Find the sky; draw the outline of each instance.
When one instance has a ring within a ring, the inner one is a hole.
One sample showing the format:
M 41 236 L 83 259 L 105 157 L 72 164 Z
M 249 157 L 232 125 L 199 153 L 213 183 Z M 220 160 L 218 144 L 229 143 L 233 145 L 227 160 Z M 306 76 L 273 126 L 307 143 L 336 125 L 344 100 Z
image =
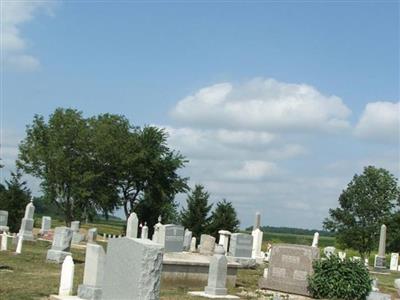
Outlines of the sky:
M 200 183 L 210 192 L 210 202 L 216 203 L 224 198 L 232 202 L 237 210 L 242 227 L 252 225 L 256 211 L 261 212 L 263 225 L 296 227 L 320 229 L 330 209 L 338 206 L 338 197 L 356 173 L 360 174 L 366 165 L 385 168 L 399 178 L 400 168 L 399 1 L 115 1 L 1 1 L 1 100 L 0 113 L 1 141 L 0 156 L 5 167 L 1 171 L 1 180 L 7 179 L 15 166 L 19 141 L 24 138 L 26 125 L 30 124 L 35 113 L 47 117 L 58 107 L 75 108 L 90 116 L 106 112 L 125 115 L 135 126 L 154 125 L 165 128 L 169 134 L 168 145 L 185 155 L 189 161 L 179 174 L 190 177 L 190 187 Z M 35 193 L 40 193 L 38 179 L 27 177 L 29 185 Z M 177 195 L 177 202 L 185 205 L 185 195 Z

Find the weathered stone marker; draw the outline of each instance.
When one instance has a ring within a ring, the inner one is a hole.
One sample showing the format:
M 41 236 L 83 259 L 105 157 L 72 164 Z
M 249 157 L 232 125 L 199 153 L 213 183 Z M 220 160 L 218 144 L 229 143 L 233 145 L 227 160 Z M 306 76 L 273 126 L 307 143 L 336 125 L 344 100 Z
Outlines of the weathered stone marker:
M 95 243 L 97 239 L 97 228 L 90 228 L 88 231 L 87 235 L 87 239 L 88 243 Z
M 21 226 L 19 231 L 18 236 L 22 236 L 24 240 L 26 240 L 33 241 L 34 239 L 32 229 L 33 231 L 33 227 L 34 221 L 33 219 L 35 207 L 34 206 L 32 200 L 31 201 L 26 207 L 24 217 L 21 222 Z
M 312 247 L 318 247 L 319 239 L 319 233 L 317 232 L 315 232 L 313 238 Z
M 56 227 L 55 229 L 54 240 L 53 238 L 52 248 L 48 250 L 46 259 L 53 262 L 62 263 L 67 256 L 72 254 L 69 252 L 71 243 L 72 235 L 72 231 L 70 228 L 66 227 Z
M 107 249 L 103 286 L 103 300 L 127 299 L 134 300 L 152 300 L 159 299 L 161 275 L 163 252 L 162 246 L 147 239 L 120 238 L 110 240 Z
M 227 259 L 222 245 L 216 245 L 214 254 L 210 261 L 208 277 L 208 283 L 203 292 L 189 292 L 190 295 L 197 296 L 208 297 L 212 298 L 217 296 L 224 296 L 223 299 L 239 299 L 239 297 L 227 295 L 226 281 L 227 279 Z
M 196 252 L 196 237 L 192 237 L 190 247 L 190 252 Z
M 78 244 L 82 241 L 83 241 L 85 237 L 84 235 L 80 233 L 80 221 L 72 221 L 71 223 L 71 227 L 70 227 L 73 233 L 72 234 L 72 244 Z
M 7 226 L 8 218 L 8 211 L 2 210 L 0 210 L 0 232 L 7 232 L 9 231 L 9 227 Z
M 308 246 L 284 244 L 278 244 L 273 246 L 269 263 L 267 278 L 261 278 L 259 282 L 260 288 L 263 288 L 301 295 L 310 296 L 307 288 L 308 284 L 307 277 L 313 273 L 312 264 L 314 260 L 319 258 L 319 249 L 314 247 Z
M 136 213 L 132 212 L 129 217 L 127 222 L 127 226 L 126 237 L 133 238 L 137 238 L 138 236 L 138 219 Z
M 229 254 L 230 256 L 246 258 L 251 258 L 252 256 L 253 236 L 248 234 L 240 233 L 235 233 L 231 235 L 231 238 L 229 250 Z
M 222 246 L 224 249 L 225 253 L 229 252 L 228 251 L 229 241 L 230 235 L 231 237 L 231 232 L 226 230 L 221 230 L 217 232 L 219 233 L 219 239 L 218 244 Z
M 160 215 L 158 218 L 158 223 L 154 225 L 154 232 L 152 237 L 152 241 L 158 243 L 160 243 L 159 238 L 160 240 L 160 233 L 159 235 L 162 226 L 161 221 L 162 219 Z
M 15 253 L 17 254 L 21 254 L 22 250 L 23 240 L 23 238 L 24 240 L 23 235 L 22 235 L 18 237 L 18 241 L 17 246 Z
M 384 271 L 386 268 L 386 260 L 385 256 L 386 246 L 386 225 L 383 224 L 381 227 L 380 233 L 379 246 L 378 251 L 378 255 L 375 257 L 374 268 L 379 271 Z
M 73 284 L 74 272 L 74 263 L 72 258 L 73 257 L 69 255 L 67 256 L 66 256 L 62 265 L 59 290 L 59 296 L 68 296 L 72 295 Z
M 399 259 L 399 253 L 391 253 L 390 267 L 390 271 L 398 271 Z
M 262 244 L 263 238 L 263 233 L 260 228 L 261 224 L 261 215 L 258 211 L 256 214 L 255 220 L 255 224 L 253 228 L 252 235 L 253 236 L 252 251 L 251 257 L 255 259 L 263 259 L 265 255 L 261 251 Z
M 51 217 L 47 216 L 43 216 L 42 219 L 41 228 L 39 232 L 41 235 L 45 235 L 46 234 L 50 231 L 51 227 L 51 221 L 52 221 Z
M 192 238 L 192 231 L 191 231 L 187 229 L 185 229 L 184 233 L 183 250 L 184 251 L 189 251 L 190 249 L 191 242 Z
M 1 251 L 7 251 L 8 239 L 7 233 L 5 231 L 0 235 L 2 236 L 1 239 Z
M 179 225 L 169 224 L 162 226 L 159 233 L 159 243 L 164 246 L 164 251 L 167 252 L 181 252 L 183 248 L 184 236 L 184 227 Z
M 143 228 L 142 226 L 141 234 L 141 238 L 144 239 L 148 239 L 148 227 L 146 222 L 145 221 Z
M 203 233 L 200 237 L 200 246 L 199 244 L 200 249 L 199 250 L 200 254 L 209 255 L 213 255 L 215 247 L 215 238 L 212 236 L 204 234 Z
M 100 300 L 102 295 L 102 288 L 106 255 L 104 250 L 102 246 L 97 244 L 89 243 L 88 242 L 86 250 L 85 263 L 84 273 L 83 284 L 79 285 L 78 290 L 78 296 L 83 299 L 94 300 Z

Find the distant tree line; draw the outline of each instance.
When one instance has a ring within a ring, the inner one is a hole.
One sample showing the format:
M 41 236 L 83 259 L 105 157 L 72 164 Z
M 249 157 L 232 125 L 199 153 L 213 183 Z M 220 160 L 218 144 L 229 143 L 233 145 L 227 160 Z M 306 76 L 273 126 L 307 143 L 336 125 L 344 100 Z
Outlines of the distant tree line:
M 320 236 L 334 236 L 334 233 L 325 230 L 309 229 L 305 229 L 289 227 L 285 227 L 265 226 L 260 226 L 262 227 L 260 229 L 264 232 L 279 233 L 286 234 L 307 235 L 312 235 L 316 232 L 318 232 Z M 254 227 L 250 226 L 246 228 L 246 231 L 252 231 Z

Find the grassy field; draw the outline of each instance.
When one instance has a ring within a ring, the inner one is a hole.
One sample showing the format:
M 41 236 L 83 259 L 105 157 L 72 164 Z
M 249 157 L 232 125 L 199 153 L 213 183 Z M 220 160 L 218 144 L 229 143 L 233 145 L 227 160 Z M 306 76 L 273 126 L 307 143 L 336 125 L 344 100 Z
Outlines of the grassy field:
M 29 242 L 24 242 L 23 251 L 21 255 L 14 255 L 15 245 L 11 245 L 11 238 L 9 241 L 9 248 L 13 251 L 0 252 L 0 299 L 5 300 L 34 300 L 42 300 L 47 299 L 48 295 L 58 293 L 59 281 L 61 266 L 56 264 L 46 263 L 46 253 L 51 244 L 45 241 Z M 254 292 L 257 288 L 258 279 L 263 275 L 263 267 L 253 270 L 239 270 L 237 281 L 237 286 L 229 291 L 234 294 L 244 291 Z M 312 236 L 289 234 L 283 234 L 264 232 L 264 240 L 263 249 L 266 249 L 267 243 L 285 243 L 311 245 L 312 240 Z M 176 284 L 172 286 L 162 283 L 161 290 L 161 300 L 184 299 L 205 299 L 187 296 L 188 288 L 183 285 Z M 110 222 L 103 221 L 95 224 L 82 224 L 82 228 L 87 229 L 92 227 L 96 227 L 100 233 L 114 234 L 118 235 L 122 233 L 124 223 L 116 221 Z M 84 260 L 84 250 L 76 249 L 72 249 L 75 266 L 74 289 L 76 294 L 78 284 L 82 282 L 83 278 Z M 371 274 L 372 277 L 378 278 L 381 291 L 392 294 L 395 299 L 396 293 L 393 283 L 394 279 L 400 277 L 400 273 L 385 275 L 379 275 Z M 320 247 L 336 245 L 334 237 L 320 237 Z M 357 255 L 356 251 L 346 250 L 349 256 Z M 65 225 L 59 221 L 53 221 L 53 226 Z M 257 297 L 249 297 L 241 299 L 257 299 Z M 371 255 L 370 264 L 373 264 L 373 255 Z M 41 224 L 39 220 L 36 224 Z M 201 290 L 201 288 L 195 290 Z

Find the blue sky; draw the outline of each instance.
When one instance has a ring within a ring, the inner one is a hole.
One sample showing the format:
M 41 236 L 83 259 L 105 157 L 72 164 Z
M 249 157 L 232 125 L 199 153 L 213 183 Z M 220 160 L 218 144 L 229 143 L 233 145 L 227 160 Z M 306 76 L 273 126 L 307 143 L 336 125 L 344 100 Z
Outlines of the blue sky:
M 62 1 L 30 2 L 2 1 L 2 124 L 2 157 L 6 165 L 1 178 L 7 178 L 17 154 L 17 145 L 34 114 L 48 115 L 57 107 L 72 107 L 83 111 L 87 116 L 107 112 L 125 114 L 135 125 L 154 124 L 166 128 L 170 134 L 170 145 L 187 156 L 190 162 L 182 174 L 191 177 L 191 185 L 202 182 L 210 192 L 213 202 L 225 198 L 234 202 L 243 225 L 251 224 L 255 211 L 261 211 L 265 225 L 295 226 L 319 228 L 330 207 L 336 206 L 338 196 L 354 174 L 362 171 L 363 166 L 371 164 L 388 169 L 398 177 L 400 172 L 399 141 L 399 2 L 387 2 L 209 2 Z M 29 178 L 31 187 L 37 190 L 37 181 Z

